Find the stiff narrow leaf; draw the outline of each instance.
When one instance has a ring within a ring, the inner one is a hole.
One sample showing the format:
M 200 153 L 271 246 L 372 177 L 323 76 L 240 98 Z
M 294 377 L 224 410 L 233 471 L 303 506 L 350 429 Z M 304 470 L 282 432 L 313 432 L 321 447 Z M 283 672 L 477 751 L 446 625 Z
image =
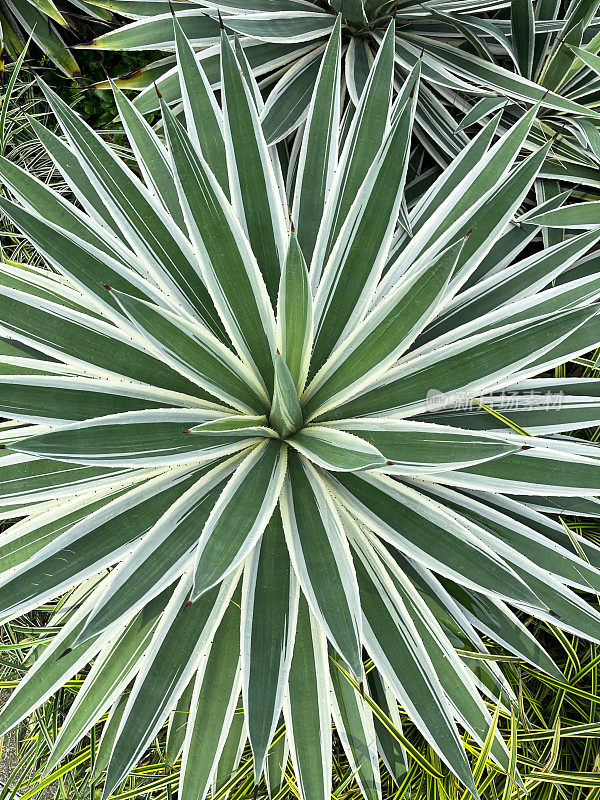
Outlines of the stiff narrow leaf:
M 408 161 L 410 134 L 417 92 L 416 88 L 413 97 L 406 100 L 402 108 L 398 107 L 393 121 L 348 213 L 323 273 L 315 298 L 315 340 L 311 362 L 314 371 L 322 366 L 336 344 L 354 328 L 367 308 L 387 257 L 401 202 Z
M 361 696 L 338 668 L 339 656 L 334 650 L 330 655 L 330 678 L 332 689 L 332 707 L 335 726 L 350 765 L 364 796 L 370 800 L 381 798 L 381 784 L 373 714 Z M 363 694 L 366 676 L 362 680 Z
M 331 430 L 342 430 L 362 439 L 378 449 L 388 463 L 389 472 L 403 475 L 432 473 L 452 469 L 501 457 L 518 450 L 521 445 L 506 441 L 499 437 L 478 435 L 461 429 L 435 425 L 428 422 L 417 422 L 379 418 L 368 419 L 341 420 L 332 426 Z M 331 429 L 328 424 L 325 429 Z
M 535 30 L 534 7 L 532 0 L 511 0 L 511 29 L 513 46 L 516 52 L 521 75 L 531 79 L 533 64 L 535 38 Z
M 349 548 L 342 525 L 328 490 L 316 470 L 299 455 L 290 452 L 287 478 L 281 497 L 281 513 L 290 556 L 303 593 L 306 597 L 313 613 L 324 628 L 332 643 L 343 656 L 356 676 L 362 675 L 361 644 L 361 627 L 357 585 Z
M 275 380 L 272 406 L 269 419 L 271 424 L 284 439 L 297 431 L 303 425 L 303 417 L 296 387 L 289 369 L 282 355 L 278 353 L 275 359 Z
M 393 64 L 394 25 L 390 24 L 384 40 L 381 45 L 346 138 L 324 210 L 311 267 L 311 278 L 315 289 L 346 217 L 361 185 L 382 143 L 389 117 L 389 104 L 392 88 Z
M 402 284 L 380 303 L 333 353 L 311 383 L 303 396 L 304 412 L 308 419 L 341 403 L 387 369 L 410 344 L 430 319 L 452 275 L 463 247 L 462 240 L 443 252 L 422 270 L 407 278 Z
M 215 177 L 225 194 L 229 196 L 229 187 L 223 131 L 223 118 L 212 89 L 200 62 L 196 59 L 194 51 L 184 33 L 179 20 L 176 16 L 173 20 L 182 99 L 186 122 L 186 127 L 192 141 L 209 164 Z
M 185 472 L 169 472 L 127 492 L 120 492 L 114 499 L 106 498 L 99 508 L 88 507 L 86 516 L 81 518 L 66 516 L 63 534 L 55 537 L 4 579 L 0 592 L 0 606 L 2 618 L 7 619 L 33 608 L 102 570 L 119 560 L 153 525 L 156 519 L 169 509 L 197 478 Z
M 165 362 L 216 397 L 245 411 L 263 410 L 265 403 L 265 393 L 261 384 L 247 367 L 202 325 L 120 292 L 114 292 L 120 307 L 136 326 L 149 344 L 155 348 Z
M 516 322 L 469 337 L 406 361 L 404 365 L 392 369 L 369 390 L 355 399 L 341 405 L 335 411 L 336 418 L 367 415 L 410 416 L 424 411 L 431 406 L 431 396 L 436 405 L 448 404 L 461 393 L 473 398 L 492 385 L 498 386 L 506 376 L 535 364 L 532 374 L 540 373 L 539 363 L 544 363 L 544 357 L 594 316 L 594 310 L 578 309 Z M 580 351 L 587 350 L 584 343 Z
M 366 645 L 378 669 L 393 688 L 405 708 L 410 708 L 411 715 L 441 757 L 476 797 L 476 792 L 468 761 L 442 687 L 429 660 L 423 657 L 423 646 L 417 630 L 400 612 L 404 610 L 401 598 L 395 594 L 390 578 L 359 554 L 356 565 L 365 619 Z
M 589 201 L 565 206 L 561 208 L 541 214 L 532 216 L 531 221 L 540 225 L 552 227 L 582 229 L 592 228 L 600 225 L 600 201 Z
M 545 606 L 527 585 L 507 564 L 441 505 L 390 478 L 372 473 L 364 473 L 359 476 L 348 473 L 337 473 L 334 486 L 340 493 L 341 500 L 348 510 L 372 530 L 402 552 L 436 572 L 470 587 L 491 592 L 502 598 L 512 599 L 535 608 Z M 442 529 L 446 536 L 440 538 Z
M 187 133 L 163 103 L 162 112 L 181 202 L 190 236 L 195 247 L 203 277 L 230 337 L 240 356 L 253 367 L 269 387 L 272 381 L 275 332 L 274 317 L 263 278 L 240 223 L 208 164 L 196 150 Z
M 12 446 L 15 451 L 91 465 L 108 466 L 165 466 L 169 464 L 180 464 L 190 460 L 198 463 L 210 460 L 242 448 L 246 443 L 236 443 L 215 433 L 210 437 L 200 437 L 185 435 L 190 427 L 220 416 L 218 412 L 192 411 L 185 409 L 155 409 L 137 412 L 128 412 L 75 423 L 38 436 L 33 436 Z
M 240 456 L 221 463 L 213 469 L 194 473 L 194 480 L 185 482 L 185 489 L 165 511 L 132 550 L 128 558 L 114 569 L 99 595 L 79 637 L 80 641 L 103 632 L 135 610 L 142 607 L 167 586 L 172 585 L 183 572 L 191 567 L 198 529 L 204 525 L 228 478 L 240 461 Z
M 156 734 L 167 716 L 172 704 L 176 702 L 191 678 L 199 658 L 211 640 L 229 604 L 239 576 L 233 575 L 219 587 L 215 588 L 189 608 L 187 602 L 191 584 L 187 575 L 182 578 L 156 630 L 142 669 L 136 679 L 117 733 L 108 768 L 102 797 L 107 800 L 124 778 Z
M 163 207 L 138 183 L 133 174 L 103 141 L 46 85 L 42 83 L 42 88 L 62 127 L 72 148 L 78 155 L 88 178 L 109 210 L 127 232 L 138 253 L 145 262 L 146 270 L 163 289 L 186 309 L 193 309 L 217 336 L 223 336 L 223 326 L 203 281 L 199 279 L 199 270 L 188 243 L 180 230 L 164 213 Z
M 233 571 L 254 548 L 269 521 L 277 503 L 286 471 L 287 451 L 279 443 L 269 439 L 258 445 L 246 456 L 221 493 L 199 537 L 197 553 L 193 570 L 194 578 L 192 600 L 199 597 Z
M 186 735 L 194 684 L 193 678 L 180 697 L 169 719 L 165 749 L 165 760 L 170 766 L 174 766 L 181 754 Z
M 208 651 L 203 654 L 194 681 L 180 774 L 179 793 L 181 800 L 204 800 L 209 790 L 212 777 L 223 752 L 238 700 L 240 685 L 239 651 L 240 647 L 240 623 L 239 596 L 230 601 Z
M 301 596 L 299 605 L 297 628 L 284 708 L 287 735 L 290 743 L 290 752 L 295 771 L 301 800 L 329 800 L 331 795 L 332 763 L 331 746 L 332 742 L 329 693 L 330 688 L 327 643 L 322 630 L 312 615 L 305 598 Z
M 292 211 L 292 218 L 297 228 L 299 246 L 306 261 L 310 263 L 338 155 L 338 134 L 340 111 L 340 74 L 341 24 L 342 18 L 339 14 L 321 63 L 304 128 L 298 163 Z
M 241 222 L 253 252 L 259 264 L 271 301 L 275 307 L 282 263 L 285 256 L 286 236 L 285 219 L 273 166 L 261 127 L 256 106 L 251 91 L 227 37 L 223 31 L 221 41 L 223 115 L 229 179 L 233 209 Z
M 258 416 L 232 415 L 193 426 L 190 430 L 190 434 L 209 435 L 217 433 L 232 439 L 246 438 L 250 436 L 273 438 L 278 438 L 276 431 L 269 427 L 266 416 Z
M 283 359 L 289 370 L 295 384 L 299 396 L 304 388 L 308 372 L 312 345 L 313 323 L 312 296 L 306 264 L 294 231 L 291 231 L 287 255 L 282 271 L 278 297 L 277 316 L 277 346 Z
M 276 509 L 246 567 L 242 599 L 242 664 L 244 705 L 253 754 L 255 783 L 259 782 L 269 747 L 279 719 L 294 645 L 298 597 L 297 582 L 289 561 L 279 509 Z
M 130 144 L 140 165 L 146 185 L 181 229 L 186 229 L 166 149 L 152 128 L 132 103 L 113 82 L 112 87 L 118 111 Z
M 318 466 L 331 471 L 348 471 L 352 472 L 375 467 L 384 467 L 388 462 L 378 449 L 364 438 L 330 427 L 308 426 L 291 436 L 288 441 L 292 447 Z
M 54 744 L 50 758 L 46 766 L 47 773 L 66 756 L 76 742 L 80 740 L 121 694 L 131 680 L 131 676 L 139 667 L 141 659 L 148 646 L 160 615 L 164 610 L 170 595 L 168 589 L 152 601 L 116 636 L 108 641 L 106 646 L 96 660 L 67 715 Z

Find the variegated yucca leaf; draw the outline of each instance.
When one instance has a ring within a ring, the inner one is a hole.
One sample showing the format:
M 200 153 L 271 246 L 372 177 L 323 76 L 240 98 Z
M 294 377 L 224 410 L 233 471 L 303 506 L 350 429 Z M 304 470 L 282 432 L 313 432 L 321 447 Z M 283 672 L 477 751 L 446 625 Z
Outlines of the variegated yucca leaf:
M 308 0 L 184 0 L 171 4 L 166 0 L 99 0 L 100 4 L 132 20 L 82 46 L 109 50 L 164 51 L 164 57 L 119 80 L 119 85 L 141 91 L 134 104 L 143 114 L 158 109 L 154 81 L 168 104 L 179 110 L 183 95 L 179 64 L 173 52 L 177 48 L 170 17 L 174 13 L 191 43 L 213 88 L 219 88 L 219 20 L 230 34 L 236 36 L 266 101 L 260 113 L 267 143 L 274 144 L 290 135 L 307 119 L 312 92 L 338 12 L 341 18 L 343 86 L 349 99 L 348 122 L 356 111 L 371 65 L 387 35 L 395 39 L 387 70 L 393 70 L 396 90 L 411 70 L 421 58 L 423 84 L 416 112 L 415 132 L 420 142 L 443 169 L 459 154 L 469 141 L 464 129 L 485 123 L 495 111 L 502 110 L 501 129 L 506 131 L 531 104 L 542 103 L 537 120 L 523 145 L 531 152 L 554 134 L 561 133 L 554 149 L 561 162 L 549 161 L 542 172 L 546 194 L 555 195 L 554 181 L 583 182 L 598 190 L 598 167 L 600 163 L 600 84 L 598 80 L 600 37 L 599 0 L 516 0 L 501 2 L 494 0 Z
M 184 108 L 178 117 L 161 101 L 166 146 L 117 86 L 114 95 L 139 168 L 134 172 L 49 88 L 42 86 L 64 136 L 35 128 L 79 201 L 72 203 L 6 160 L 0 160 L 0 176 L 14 200 L 0 199 L 0 209 L 40 251 L 52 270 L 0 264 L 0 414 L 4 419 L 0 477 L 1 518 L 15 521 L 0 537 L 0 622 L 16 618 L 85 581 L 86 591 L 71 608 L 67 623 L 38 656 L 0 714 L 2 732 L 18 724 L 73 675 L 92 665 L 53 745 L 49 768 L 59 763 L 105 714 L 100 763 L 107 763 L 104 800 L 124 781 L 169 717 L 168 762 L 181 761 L 180 800 L 198 800 L 235 767 L 235 755 L 248 737 L 254 756 L 254 779 L 276 792 L 289 753 L 302 800 L 326 800 L 330 795 L 333 723 L 364 798 L 381 797 L 381 762 L 399 783 L 407 767 L 397 743 L 424 760 L 401 731 L 401 711 L 476 798 L 477 794 L 461 735 L 486 748 L 494 765 L 507 770 L 509 756 L 499 735 L 489 734 L 496 706 L 508 713 L 516 698 L 484 643 L 483 635 L 561 681 L 561 672 L 516 616 L 522 610 L 563 630 L 598 641 L 600 616 L 579 592 L 600 592 L 600 547 L 564 530 L 545 510 L 596 514 L 600 463 L 597 446 L 560 433 L 598 423 L 598 381 L 534 377 L 600 345 L 597 219 L 587 217 L 553 244 L 544 237 L 539 223 L 570 228 L 574 206 L 547 201 L 531 206 L 534 183 L 552 154 L 553 141 L 520 157 L 541 108 L 538 103 L 505 131 L 497 114 L 408 209 L 404 191 L 425 62 L 418 61 L 392 99 L 394 38 L 387 35 L 357 95 L 354 117 L 341 129 L 342 24 L 333 20 L 292 169 L 263 135 L 262 100 L 239 45 L 222 34 L 219 100 L 180 25 L 174 21 Z

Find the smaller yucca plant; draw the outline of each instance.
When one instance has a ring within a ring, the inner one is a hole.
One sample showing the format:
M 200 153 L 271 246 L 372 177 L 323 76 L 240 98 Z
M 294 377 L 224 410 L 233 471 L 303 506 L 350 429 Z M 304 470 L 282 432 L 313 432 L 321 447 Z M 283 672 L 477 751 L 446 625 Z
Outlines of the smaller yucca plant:
M 169 6 L 168 0 L 141 3 L 137 0 L 102 0 L 102 4 L 133 19 L 129 24 L 103 34 L 84 47 L 112 50 L 165 51 L 164 57 L 121 79 L 120 86 L 142 90 L 134 104 L 144 113 L 158 109 L 153 80 L 169 104 L 178 104 L 181 94 L 170 13 L 174 10 L 214 88 L 219 86 L 219 18 L 231 33 L 236 33 L 266 101 L 260 117 L 267 142 L 272 145 L 294 132 L 307 115 L 312 89 L 337 15 L 341 18 L 344 85 L 352 109 L 357 106 L 372 63 L 390 23 L 395 30 L 395 79 L 400 84 L 420 58 L 423 84 L 416 113 L 416 133 L 426 149 L 444 167 L 468 142 L 463 128 L 486 122 L 494 111 L 503 109 L 501 128 L 508 129 L 531 103 L 542 102 L 536 126 L 531 130 L 526 145 L 531 151 L 559 130 L 562 138 L 554 148 L 561 161 L 578 164 L 577 179 L 597 188 L 597 168 L 600 161 L 598 70 L 597 0 L 579 0 L 569 3 L 523 0 L 501 3 L 490 0 L 342 0 L 189 0 Z M 549 160 L 543 177 L 569 180 L 569 171 Z
M 66 626 L 47 644 L 0 715 L 0 728 L 12 728 L 72 676 L 94 662 L 53 745 L 51 768 L 108 712 L 96 768 L 108 765 L 103 797 L 108 798 L 143 754 L 171 712 L 170 761 L 182 751 L 180 800 L 204 798 L 215 779 L 233 770 L 240 745 L 250 737 L 257 783 L 267 763 L 269 792 L 278 789 L 289 749 L 302 799 L 330 797 L 332 719 L 364 797 L 380 796 L 380 757 L 396 781 L 406 771 L 401 742 L 421 764 L 428 762 L 401 733 L 401 708 L 443 760 L 477 796 L 457 722 L 478 746 L 484 744 L 492 721 L 488 705 L 509 708 L 516 698 L 482 642 L 481 632 L 561 680 L 561 674 L 506 603 L 581 636 L 597 638 L 600 615 L 571 589 L 600 590 L 600 550 L 535 510 L 546 501 L 568 510 L 571 497 L 592 497 L 598 488 L 600 467 L 596 446 L 550 434 L 598 421 L 598 409 L 577 382 L 530 381 L 530 377 L 600 343 L 597 310 L 600 280 L 583 256 L 600 238 L 599 230 L 586 231 L 513 262 L 545 223 L 568 225 L 560 216 L 593 214 L 594 204 L 559 207 L 562 196 L 511 224 L 553 143 L 517 162 L 537 108 L 497 140 L 495 118 L 410 210 L 402 202 L 419 81 L 418 63 L 392 104 L 394 28 L 389 28 L 342 143 L 340 131 L 341 36 L 338 20 L 321 66 L 297 157 L 285 174 L 277 152 L 267 147 L 259 121 L 262 103 L 241 49 L 222 34 L 222 108 L 176 23 L 185 126 L 162 104 L 167 149 L 118 89 L 114 94 L 144 182 L 53 92 L 44 87 L 66 139 L 34 126 L 80 203 L 76 207 L 6 160 L 0 173 L 19 203 L 2 200 L 0 207 L 37 247 L 56 272 L 2 265 L 0 412 L 5 418 L 0 490 L 4 518 L 21 518 L 0 539 L 0 610 L 6 621 L 81 583 Z M 518 418 L 528 437 L 493 416 L 506 386 L 520 402 Z M 510 765 L 502 739 L 491 736 L 490 759 L 504 770 Z M 539 414 L 539 404 L 548 394 L 565 398 L 565 406 Z M 282 713 L 286 731 L 267 757 Z M 480 397 L 487 410 L 463 400 Z

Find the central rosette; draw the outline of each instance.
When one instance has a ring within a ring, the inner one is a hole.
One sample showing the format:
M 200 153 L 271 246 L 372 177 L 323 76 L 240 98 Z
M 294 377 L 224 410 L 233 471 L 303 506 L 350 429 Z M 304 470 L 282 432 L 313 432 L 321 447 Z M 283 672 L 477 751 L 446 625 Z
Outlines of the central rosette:
M 303 416 L 297 389 L 294 380 L 286 363 L 278 350 L 275 360 L 273 400 L 269 420 L 272 427 L 279 434 L 281 438 L 285 439 L 297 432 L 303 425 Z

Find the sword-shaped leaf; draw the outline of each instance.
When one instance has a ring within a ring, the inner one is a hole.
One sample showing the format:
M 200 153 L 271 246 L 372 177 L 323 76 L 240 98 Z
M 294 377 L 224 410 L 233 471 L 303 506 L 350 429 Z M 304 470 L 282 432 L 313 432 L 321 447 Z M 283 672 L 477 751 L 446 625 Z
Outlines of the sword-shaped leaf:
M 88 515 L 79 520 L 67 519 L 64 531 L 12 572 L 5 576 L 0 589 L 0 606 L 2 619 L 8 619 L 32 609 L 118 561 L 142 537 L 152 528 L 156 519 L 166 512 L 199 477 L 187 473 L 170 472 L 107 501 L 98 509 L 88 509 Z M 79 641 L 91 638 L 87 636 Z
M 248 445 L 250 438 L 245 442 L 233 442 L 216 434 L 210 437 L 199 437 L 187 435 L 187 430 L 192 426 L 217 417 L 219 412 L 191 411 L 187 409 L 157 409 L 137 412 L 128 412 L 71 424 L 39 436 L 34 436 L 11 446 L 14 451 L 84 464 L 103 466 L 165 466 L 170 464 L 199 463 L 227 455 Z
M 271 438 L 278 438 L 278 434 L 269 426 L 266 416 L 256 416 L 233 415 L 207 422 L 195 426 L 190 429 L 190 434 L 209 435 L 217 433 L 223 436 L 234 439 L 245 438 L 252 436 Z
M 174 766 L 181 755 L 187 731 L 187 725 L 189 718 L 191 702 L 194 685 L 194 678 L 189 683 L 177 702 L 176 706 L 170 715 L 165 746 L 165 760 L 170 766 Z
M 329 800 L 331 793 L 332 764 L 331 745 L 332 740 L 329 696 L 330 688 L 327 642 L 323 632 L 310 610 L 305 598 L 301 596 L 298 611 L 297 628 L 284 708 L 286 731 L 290 744 L 290 752 L 296 776 L 301 800 Z
M 304 414 L 309 419 L 343 402 L 388 368 L 410 344 L 431 318 L 447 286 L 464 244 L 460 241 L 443 252 L 421 271 L 408 278 L 366 316 L 363 321 L 334 351 L 308 387 L 303 397 Z
M 374 567 L 371 559 L 367 561 L 358 550 L 355 562 L 360 589 L 364 617 L 365 643 L 379 671 L 393 688 L 397 696 L 438 754 L 476 797 L 477 795 L 469 765 L 443 688 L 427 655 L 417 630 L 406 613 L 406 609 L 391 580 L 382 570 Z
M 45 768 L 47 773 L 64 758 L 71 749 L 90 729 L 112 705 L 125 689 L 140 666 L 140 662 L 148 647 L 159 618 L 167 603 L 171 592 L 166 590 L 140 611 L 126 627 L 108 641 L 96 660 L 67 715 L 53 746 L 51 754 Z
M 341 658 L 333 651 L 330 655 L 330 678 L 332 689 L 332 707 L 334 723 L 350 765 L 364 796 L 370 800 L 381 798 L 381 783 L 373 715 L 361 696 L 341 672 L 337 665 Z M 361 682 L 363 695 L 366 675 Z M 343 667 L 347 670 L 347 664 Z
M 287 241 L 286 223 L 273 165 L 261 127 L 256 106 L 249 86 L 227 37 L 223 31 L 221 39 L 222 98 L 226 152 L 233 210 L 241 222 L 259 267 L 273 306 L 276 302 L 282 264 L 285 256 Z
M 504 561 L 440 504 L 420 493 L 388 477 L 371 473 L 361 474 L 337 473 L 333 489 L 340 493 L 341 502 L 369 528 L 402 552 L 436 572 L 461 584 L 536 608 L 545 608 L 543 604 L 527 585 Z M 442 538 L 440 531 L 446 532 Z
M 191 239 L 195 247 L 203 277 L 229 336 L 240 356 L 250 364 L 269 387 L 272 383 L 275 334 L 274 317 L 263 278 L 239 220 L 202 155 L 197 152 L 188 134 L 163 103 L 163 117 L 181 203 Z
M 382 544 L 370 535 L 369 539 L 372 549 L 366 546 L 361 548 L 362 540 L 358 540 L 357 549 L 362 549 L 362 559 L 371 562 L 372 567 L 387 573 L 391 579 L 395 590 L 402 599 L 403 606 L 398 606 L 406 615 L 406 621 L 413 624 L 435 670 L 437 676 L 444 690 L 454 707 L 456 716 L 477 742 L 482 747 L 488 733 L 492 720 L 480 695 L 477 687 L 465 666 L 456 653 L 451 641 L 444 632 L 439 622 L 427 607 L 410 580 L 393 559 Z M 492 757 L 503 769 L 507 770 L 509 757 L 501 736 L 497 734 L 494 739 L 491 749 Z
M 565 206 L 561 208 L 541 214 L 528 217 L 528 221 L 545 226 L 563 228 L 585 229 L 600 226 L 600 201 L 589 201 Z
M 264 389 L 246 365 L 202 325 L 121 292 L 115 292 L 116 301 L 147 341 L 160 355 L 164 362 L 226 403 L 245 411 L 254 412 L 264 409 L 266 399 Z
M 204 800 L 211 786 L 211 780 L 225 747 L 229 731 L 233 721 L 240 690 L 240 614 L 238 602 L 230 601 L 208 651 L 204 653 L 195 676 L 183 753 L 179 792 L 180 800 Z
M 278 500 L 286 470 L 287 452 L 277 441 L 267 439 L 258 444 L 244 459 L 223 490 L 200 534 L 193 571 L 194 583 L 191 600 L 196 599 L 234 570 L 254 548 L 271 517 Z
M 499 437 L 468 433 L 461 429 L 421 422 L 377 418 L 370 419 L 341 420 L 325 427 L 321 430 L 342 430 L 362 439 L 379 450 L 388 463 L 387 472 L 394 474 L 423 474 L 454 469 L 501 457 L 518 450 L 521 445 L 505 441 Z
M 394 26 L 390 25 L 375 61 L 346 138 L 333 179 L 329 196 L 326 201 L 311 266 L 311 277 L 316 288 L 341 228 L 359 189 L 381 145 L 389 119 L 389 106 L 392 87 Z M 408 78 L 413 81 L 417 76 L 413 75 Z
M 244 706 L 253 754 L 255 783 L 259 782 L 269 747 L 279 720 L 294 644 L 298 599 L 297 581 L 290 564 L 279 510 L 275 509 L 261 539 L 249 559 L 245 570 L 242 600 L 242 665 Z
M 42 83 L 42 88 L 72 148 L 77 154 L 89 180 L 97 191 L 103 203 L 127 232 L 129 239 L 144 263 L 144 271 L 170 296 L 186 309 L 194 311 L 217 336 L 223 336 L 223 326 L 200 275 L 200 271 L 188 242 L 175 223 L 165 216 L 163 207 L 141 186 L 132 173 L 114 153 L 53 90 Z
M 0 411 L 3 417 L 30 422 L 58 425 L 79 420 L 138 410 L 162 408 L 169 403 L 173 406 L 188 406 L 185 396 L 141 384 L 128 384 L 115 380 L 105 380 L 37 374 L 14 374 L 0 376 Z
M 189 570 L 193 562 L 193 553 L 198 540 L 198 531 L 206 522 L 228 478 L 240 461 L 239 456 L 224 462 L 211 470 L 194 473 L 194 481 L 188 480 L 170 506 L 166 506 L 158 520 L 132 549 L 128 558 L 117 566 L 106 581 L 77 641 L 82 641 L 108 629 L 148 602 L 166 587 L 172 584 L 184 571 Z
M 329 36 L 334 25 L 331 15 L 308 10 L 309 11 L 294 11 L 264 12 L 224 17 L 224 24 L 229 28 L 237 32 L 265 42 L 299 43 Z
M 108 767 L 102 798 L 107 800 L 158 732 L 170 710 L 191 679 L 204 650 L 208 647 L 231 600 L 240 575 L 234 574 L 190 607 L 187 602 L 191 586 L 189 576 L 183 576 L 156 629 L 142 668 L 135 681 L 116 736 Z
M 341 522 L 328 489 L 315 469 L 301 456 L 290 452 L 287 478 L 281 497 L 281 513 L 290 557 L 303 592 L 309 603 L 312 612 L 325 630 L 334 647 L 340 652 L 356 676 L 362 675 L 360 609 L 355 575 L 349 548 Z
M 271 424 L 284 439 L 298 430 L 303 425 L 303 417 L 295 383 L 289 369 L 282 356 L 278 353 L 275 359 L 275 376 L 272 406 L 269 419 Z
M 150 191 L 158 200 L 180 228 L 185 231 L 185 225 L 176 187 L 166 149 L 150 125 L 132 103 L 116 85 L 111 82 L 116 105 L 127 136 L 141 170 L 146 185 Z
M 312 295 L 305 261 L 294 231 L 291 231 L 287 255 L 282 271 L 278 297 L 277 316 L 277 343 L 279 351 L 292 376 L 298 395 L 302 392 L 308 373 L 312 345 L 313 323 Z
M 121 270 L 123 274 L 135 273 L 130 279 L 137 279 L 139 286 L 144 283 L 139 272 L 139 264 L 135 255 L 110 229 L 98 226 L 98 222 L 87 215 L 91 212 L 80 192 L 73 185 L 72 190 L 88 213 L 83 212 L 38 178 L 7 159 L 0 158 L 0 175 L 16 199 L 31 213 L 60 228 L 64 235 L 81 240 L 123 265 Z M 73 155 L 59 138 L 54 140 L 72 159 Z M 95 285 L 90 284 L 90 289 L 98 290 L 99 275 L 95 274 Z M 67 264 L 57 264 L 57 269 L 66 269 Z M 113 278 L 114 287 L 119 288 Z M 42 128 L 46 135 L 51 133 Z M 80 269 L 84 269 L 86 265 L 80 265 Z M 109 259 L 107 269 L 111 268 Z M 104 282 L 111 282 L 106 277 Z M 52 149 L 48 155 L 54 154 Z M 56 166 L 61 166 L 60 160 Z
M 46 356 L 73 366 L 84 374 L 126 377 L 135 381 L 193 395 L 198 394 L 194 384 L 176 372 L 140 346 L 116 327 L 99 319 L 29 293 L 4 287 L 0 295 L 0 332 L 5 336 L 42 351 Z
M 417 94 L 416 88 L 412 96 L 393 112 L 394 119 L 348 213 L 322 275 L 315 298 L 315 338 L 311 362 L 313 370 L 320 368 L 327 359 L 335 345 L 352 331 L 367 309 L 386 260 L 401 203 L 408 161 L 410 137 Z
M 338 15 L 334 28 L 320 66 L 305 125 L 299 157 L 292 210 L 292 218 L 298 230 L 298 242 L 304 258 L 310 263 L 338 155 L 338 133 L 340 113 L 340 85 L 341 15 Z
M 88 467 L 75 464 L 58 463 L 50 459 L 44 459 L 18 454 L 7 453 L 0 458 L 0 501 L 7 506 L 37 503 L 49 500 L 63 499 L 91 490 L 110 487 L 115 484 L 120 485 L 123 480 L 127 481 L 127 470 L 96 467 Z
M 295 63 L 284 71 L 283 75 L 271 90 L 261 113 L 261 123 L 266 140 L 270 146 L 277 144 L 291 134 L 306 119 L 313 90 L 325 47 L 322 43 L 318 42 L 316 47 L 309 47 L 307 51 L 297 52 L 299 57 Z
M 176 47 L 182 98 L 187 130 L 193 143 L 211 167 L 212 171 L 225 194 L 229 197 L 229 186 L 223 130 L 223 116 L 200 61 L 196 59 L 194 51 L 184 33 L 179 20 L 175 17 L 174 22 Z
M 380 451 L 364 437 L 360 437 L 332 427 L 308 426 L 291 436 L 288 441 L 292 447 L 319 467 L 333 471 L 356 471 L 376 467 L 382 467 L 388 463 Z
M 44 702 L 66 682 L 92 660 L 102 648 L 102 643 L 96 639 L 75 647 L 71 647 L 90 609 L 89 600 L 82 603 L 71 616 L 58 634 L 49 641 L 10 697 L 0 712 L 0 730 L 3 734 L 12 729 Z
M 541 372 L 535 360 L 537 355 L 542 363 L 553 347 L 569 337 L 594 315 L 594 310 L 579 309 L 514 323 L 460 340 L 413 359 L 391 370 L 368 391 L 357 398 L 341 405 L 326 416 L 339 418 L 366 415 L 392 415 L 411 416 L 429 409 L 432 395 L 439 409 L 441 395 L 445 405 L 461 394 L 470 398 L 478 395 L 488 387 L 497 386 L 508 376 L 534 362 L 536 366 L 531 375 Z M 586 352 L 584 343 L 580 352 Z

